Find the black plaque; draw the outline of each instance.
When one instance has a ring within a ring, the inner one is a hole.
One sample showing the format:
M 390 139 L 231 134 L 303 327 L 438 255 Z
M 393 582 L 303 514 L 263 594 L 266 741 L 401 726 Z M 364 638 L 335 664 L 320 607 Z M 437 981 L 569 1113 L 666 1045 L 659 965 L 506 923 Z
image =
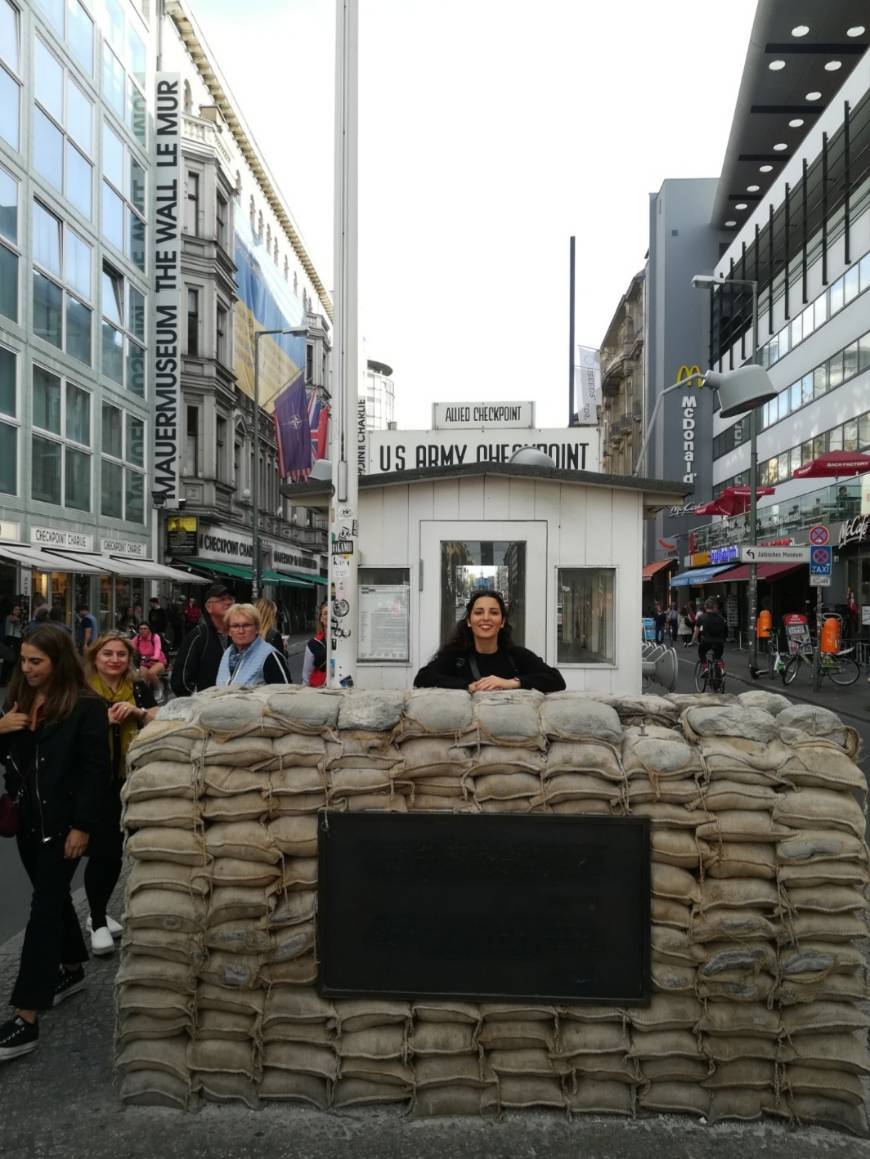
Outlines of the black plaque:
M 636 1004 L 648 1001 L 650 990 L 650 876 L 648 820 L 637 818 L 324 812 L 320 814 L 318 936 L 320 991 L 332 997 L 363 995 L 403 998 L 532 999 L 573 1004 L 584 1001 Z

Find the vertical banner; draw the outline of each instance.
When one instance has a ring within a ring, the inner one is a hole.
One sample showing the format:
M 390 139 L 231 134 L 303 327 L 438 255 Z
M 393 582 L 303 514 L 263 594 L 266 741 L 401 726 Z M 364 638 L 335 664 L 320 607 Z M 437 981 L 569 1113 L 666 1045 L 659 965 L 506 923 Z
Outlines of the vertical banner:
M 154 154 L 155 208 L 153 247 L 155 327 L 154 468 L 154 489 L 162 495 L 166 507 L 176 507 L 179 496 L 179 434 L 181 355 L 181 174 L 181 82 L 179 74 L 156 73 Z
M 574 378 L 576 411 L 578 425 L 598 426 L 597 408 L 601 401 L 600 358 L 598 349 L 578 346 Z

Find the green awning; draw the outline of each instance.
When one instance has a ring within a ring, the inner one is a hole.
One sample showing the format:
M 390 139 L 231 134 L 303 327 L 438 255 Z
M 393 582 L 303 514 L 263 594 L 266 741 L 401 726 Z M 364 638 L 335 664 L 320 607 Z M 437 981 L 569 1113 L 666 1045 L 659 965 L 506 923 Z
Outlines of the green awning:
M 251 581 L 252 575 L 250 567 L 198 558 L 198 557 L 185 558 L 185 562 L 201 570 L 209 571 L 220 575 L 224 575 L 249 582 Z
M 324 576 L 307 572 L 294 571 L 278 573 L 280 577 L 280 582 L 289 583 L 296 580 L 300 586 L 310 587 L 316 585 L 326 585 L 328 581 Z

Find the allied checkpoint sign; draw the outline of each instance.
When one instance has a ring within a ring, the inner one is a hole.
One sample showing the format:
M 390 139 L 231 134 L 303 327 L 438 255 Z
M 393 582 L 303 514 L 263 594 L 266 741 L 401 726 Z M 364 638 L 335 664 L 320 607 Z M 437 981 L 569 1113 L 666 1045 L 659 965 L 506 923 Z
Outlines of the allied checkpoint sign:
M 323 812 L 319 816 L 318 950 L 320 991 L 330 997 L 454 998 L 643 1004 L 650 996 L 650 880 L 649 821 L 645 818 L 557 816 L 355 813 Z
M 491 426 L 485 429 L 387 430 L 369 431 L 366 436 L 366 454 L 360 465 L 360 473 L 373 474 L 459 466 L 484 463 L 507 463 L 515 451 L 523 447 L 533 447 L 549 454 L 559 470 L 599 472 L 600 468 L 598 429 L 589 427 L 536 429 L 496 427 Z

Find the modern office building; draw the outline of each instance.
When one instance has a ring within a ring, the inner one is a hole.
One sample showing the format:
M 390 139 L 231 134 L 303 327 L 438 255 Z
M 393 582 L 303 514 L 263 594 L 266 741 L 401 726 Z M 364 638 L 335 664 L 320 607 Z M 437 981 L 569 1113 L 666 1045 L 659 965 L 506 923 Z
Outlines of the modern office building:
M 185 572 L 232 577 L 242 595 L 251 576 L 251 521 L 258 518 L 264 550 L 261 566 L 267 591 L 306 622 L 325 582 L 325 525 L 289 508 L 279 495 L 276 446 L 271 412 L 276 395 L 302 377 L 315 405 L 328 383 L 332 304 L 292 217 L 190 14 L 174 0 L 156 7 L 146 0 L 0 0 L 0 600 L 38 593 L 63 609 L 68 622 L 77 603 L 88 603 L 107 626 L 124 606 L 144 603 L 150 581 L 180 582 Z M 161 252 L 178 220 L 180 261 L 169 328 Z M 177 182 L 170 196 L 161 169 L 177 143 Z M 260 422 L 254 420 L 254 350 L 260 348 Z M 252 335 L 260 329 L 294 328 L 304 333 L 260 341 Z M 251 504 L 255 427 L 260 505 L 256 514 Z M 174 577 L 156 562 L 166 555 L 180 570 Z M 175 75 L 178 91 L 160 85 Z
M 385 363 L 367 358 L 358 403 L 365 408 L 365 426 L 367 430 L 387 430 L 395 420 L 395 384 L 393 380 L 393 369 Z
M 732 240 L 714 270 L 725 283 L 712 294 L 709 363 L 723 371 L 757 357 L 780 392 L 758 415 L 758 482 L 773 492 L 759 499 L 758 536 L 807 544 L 811 526 L 825 525 L 836 550 L 831 585 L 824 593 L 826 605 L 844 608 L 850 591 L 870 617 L 870 477 L 817 478 L 809 464 L 824 452 L 870 452 L 870 71 L 868 11 L 865 3 L 814 6 L 806 25 L 796 25 L 791 6 L 783 23 L 781 5 L 760 3 L 741 90 L 737 117 L 712 212 L 716 226 L 731 230 Z M 750 482 L 749 420 L 714 418 L 713 496 L 732 485 Z M 806 564 L 794 567 L 763 567 L 761 595 L 770 599 L 776 613 L 802 612 L 816 603 Z M 747 537 L 747 519 L 732 517 L 697 532 L 695 552 L 728 549 Z M 740 599 L 746 587 L 742 574 L 719 572 L 719 588 Z M 733 278 L 755 283 L 758 293 L 758 332 L 753 332 L 751 286 L 728 286 Z M 799 467 L 809 471 L 809 477 L 793 477 Z

